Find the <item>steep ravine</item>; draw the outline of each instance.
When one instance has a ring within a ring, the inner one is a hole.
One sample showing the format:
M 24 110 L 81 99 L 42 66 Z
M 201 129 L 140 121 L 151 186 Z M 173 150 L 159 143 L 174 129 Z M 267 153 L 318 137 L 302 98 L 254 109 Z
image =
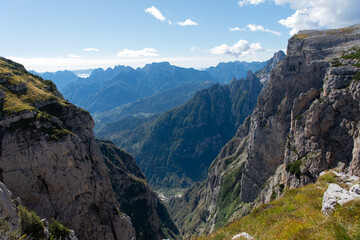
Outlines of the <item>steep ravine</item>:
M 155 193 L 150 188 L 146 179 L 140 170 L 133 156 L 115 146 L 111 141 L 97 140 L 104 157 L 104 161 L 107 167 L 109 176 L 118 201 L 120 204 L 119 210 L 130 216 L 133 225 L 136 233 L 136 239 L 140 240 L 155 239 L 163 239 L 168 238 L 175 239 L 179 239 L 179 232 L 165 207 L 160 201 Z
M 199 234 L 206 234 L 224 225 L 230 220 L 248 213 L 256 203 L 266 202 L 280 194 L 284 187 L 297 187 L 315 181 L 321 171 L 341 165 L 344 171 L 354 175 L 359 175 L 359 139 L 358 135 L 359 123 L 359 70 L 360 24 L 347 28 L 322 31 L 302 31 L 290 39 L 285 59 L 271 73 L 269 82 L 259 95 L 257 106 L 251 116 L 246 119 L 232 140 L 228 142 L 209 168 L 207 180 L 194 186 L 181 198 L 174 198 L 169 204 L 174 218 L 184 235 Z

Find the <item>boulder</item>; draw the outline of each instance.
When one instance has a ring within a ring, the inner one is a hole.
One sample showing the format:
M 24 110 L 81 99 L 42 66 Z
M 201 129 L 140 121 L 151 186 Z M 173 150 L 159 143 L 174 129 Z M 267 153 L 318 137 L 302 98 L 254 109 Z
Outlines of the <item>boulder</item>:
M 324 195 L 322 205 L 322 211 L 325 215 L 329 215 L 334 209 L 337 204 L 343 205 L 344 204 L 355 199 L 356 198 L 360 198 L 359 191 L 360 193 L 360 188 L 358 184 L 354 185 L 348 192 L 347 190 L 342 188 L 339 185 L 331 183 L 333 184 L 330 184 Z
M 245 232 L 242 232 L 242 233 L 235 235 L 232 239 L 232 240 L 241 239 L 248 239 L 253 240 L 254 238 L 249 234 Z

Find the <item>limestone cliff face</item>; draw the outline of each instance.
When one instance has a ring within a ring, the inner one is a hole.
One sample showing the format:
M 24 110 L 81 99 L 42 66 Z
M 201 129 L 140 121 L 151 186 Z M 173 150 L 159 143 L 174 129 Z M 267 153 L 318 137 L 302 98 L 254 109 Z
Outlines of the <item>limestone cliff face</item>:
M 54 218 L 76 231 L 77 235 L 80 239 L 131 239 L 136 236 L 129 217 L 124 214 L 120 216 L 117 211 L 118 205 L 108 177 L 101 153 L 92 133 L 93 122 L 91 117 L 88 113 L 64 100 L 50 81 L 46 81 L 29 73 L 20 65 L 1 57 L 0 62 L 0 96 L 1 100 L 0 109 L 0 180 L 11 190 L 15 197 L 20 197 L 24 205 L 33 210 L 40 216 L 49 219 Z
M 97 140 L 104 157 L 104 161 L 108 169 L 108 173 L 114 190 L 116 194 L 117 199 L 120 204 L 120 211 L 128 215 L 131 219 L 136 232 L 136 236 L 138 240 L 159 239 L 159 240 L 167 238 L 174 239 L 179 239 L 179 232 L 173 221 L 167 211 L 165 207 L 160 201 L 154 192 L 150 188 L 146 179 L 140 170 L 133 156 L 117 147 L 111 141 Z
M 236 135 L 222 150 L 209 169 L 208 177 L 206 181 L 189 190 L 182 199 L 175 199 L 169 204 L 173 209 L 190 207 L 191 211 L 175 217 L 176 221 L 185 224 L 181 231 L 185 234 L 194 233 L 207 233 L 236 217 L 247 213 L 256 202 L 267 201 L 279 195 L 285 186 L 292 187 L 300 186 L 316 179 L 321 171 L 341 164 L 345 170 L 354 175 L 359 175 L 359 87 L 360 24 L 344 29 L 321 31 L 303 31 L 290 39 L 286 57 L 271 73 L 269 82 L 259 95 L 257 106 L 252 114 L 237 131 Z M 195 212 L 198 218 L 190 212 Z

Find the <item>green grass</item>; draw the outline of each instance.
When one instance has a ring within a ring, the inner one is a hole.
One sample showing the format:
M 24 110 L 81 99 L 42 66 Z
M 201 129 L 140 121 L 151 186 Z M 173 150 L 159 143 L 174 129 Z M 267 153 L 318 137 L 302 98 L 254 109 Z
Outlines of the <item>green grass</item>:
M 4 58 L 0 58 L 0 77 L 7 80 L 4 83 L 0 84 L 0 88 L 6 95 L 4 105 L 4 111 L 6 115 L 9 115 L 23 111 L 35 111 L 34 104 L 37 102 L 42 102 L 51 100 L 55 100 L 59 103 L 63 105 L 68 105 L 65 100 L 54 95 L 55 90 L 56 92 L 56 87 L 51 81 L 45 80 L 39 77 L 32 74 L 28 73 L 22 65 L 13 62 Z M 21 84 L 26 84 L 26 92 L 15 92 L 11 91 L 8 87 L 10 85 L 18 85 Z
M 297 34 L 293 37 L 296 39 L 305 39 L 311 36 L 308 34 Z
M 300 178 L 301 173 L 300 168 L 302 164 L 302 160 L 300 159 L 292 163 L 289 163 L 286 167 L 286 171 L 292 174 L 295 174 L 297 178 Z
M 219 195 L 217 203 L 218 208 L 218 212 L 216 222 L 216 229 L 226 224 L 238 207 L 241 203 L 239 197 L 241 189 L 241 184 L 242 170 L 244 167 L 245 163 L 244 161 L 241 165 L 234 169 L 232 168 L 223 176 L 222 185 Z
M 23 206 L 19 205 L 18 210 L 20 229 L 22 235 L 26 235 L 29 239 L 43 239 L 45 238 L 44 229 L 44 225 L 40 218 L 34 211 L 30 211 L 28 210 Z
M 345 52 L 343 56 L 341 57 L 344 59 L 355 59 L 359 61 L 360 59 L 360 47 L 354 47 Z
M 49 227 L 50 236 L 50 240 L 61 239 L 66 239 L 66 237 L 70 234 L 70 230 L 64 226 L 59 222 L 54 219 L 52 219 L 52 222 Z
M 360 71 L 358 71 L 354 76 L 354 78 L 353 79 L 357 81 L 360 81 Z
M 204 236 L 192 239 L 207 240 L 212 240 L 219 239 L 226 240 L 230 239 L 235 235 L 241 232 L 246 232 L 252 235 L 256 239 L 275 239 L 279 240 L 292 239 L 310 239 L 315 240 L 326 239 L 331 240 L 354 239 L 360 239 L 360 200 L 355 200 L 341 206 L 337 206 L 333 214 L 329 217 L 324 216 L 321 210 L 322 204 L 322 198 L 329 182 L 337 182 L 335 175 L 328 173 L 319 178 L 315 184 L 310 184 L 304 187 L 290 190 L 286 188 L 282 197 L 267 204 L 262 205 L 253 211 L 247 216 L 240 219 L 229 224 L 225 227 L 216 231 L 208 236 Z
M 341 65 L 339 58 L 334 58 L 332 62 L 331 63 L 332 66 L 334 67 L 338 67 L 343 65 L 342 63 Z
M 1 219 L 0 220 L 0 239 L 16 240 L 20 238 L 20 231 L 18 230 L 14 230 L 10 228 L 10 226 L 5 220 Z

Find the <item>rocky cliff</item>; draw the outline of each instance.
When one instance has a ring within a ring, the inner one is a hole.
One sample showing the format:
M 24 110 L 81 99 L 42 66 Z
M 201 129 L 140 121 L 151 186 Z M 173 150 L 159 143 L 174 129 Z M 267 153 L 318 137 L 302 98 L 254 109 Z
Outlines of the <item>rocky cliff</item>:
M 0 58 L 0 179 L 13 193 L 15 197 L 21 197 L 23 204 L 36 212 L 39 216 L 57 220 L 76 231 L 77 236 L 81 239 L 131 239 L 136 236 L 129 217 L 118 213 L 119 205 L 116 200 L 101 153 L 92 133 L 93 122 L 91 117 L 88 113 L 64 100 L 52 82 L 44 80 L 27 72 L 22 66 L 4 58 Z
M 112 142 L 109 141 L 97 140 L 104 157 L 104 161 L 107 167 L 109 176 L 118 201 L 120 204 L 119 210 L 130 216 L 131 220 L 136 232 L 136 237 L 138 240 L 157 239 L 163 239 L 168 238 L 175 239 L 179 239 L 179 232 L 173 221 L 167 211 L 165 207 L 160 201 L 155 193 L 150 188 L 146 179 L 140 170 L 133 156 L 115 146 Z
M 322 31 L 302 31 L 290 39 L 285 59 L 272 71 L 269 81 L 259 96 L 257 106 L 252 114 L 238 130 L 235 137 L 227 143 L 209 169 L 207 180 L 194 186 L 181 199 L 173 199 L 170 204 L 174 217 L 184 234 L 208 233 L 237 217 L 247 213 L 256 203 L 268 201 L 282 192 L 284 187 L 297 187 L 316 180 L 320 172 L 340 164 L 344 170 L 354 175 L 359 175 L 359 98 L 360 24 L 347 28 Z M 178 209 L 186 209 L 179 213 Z

